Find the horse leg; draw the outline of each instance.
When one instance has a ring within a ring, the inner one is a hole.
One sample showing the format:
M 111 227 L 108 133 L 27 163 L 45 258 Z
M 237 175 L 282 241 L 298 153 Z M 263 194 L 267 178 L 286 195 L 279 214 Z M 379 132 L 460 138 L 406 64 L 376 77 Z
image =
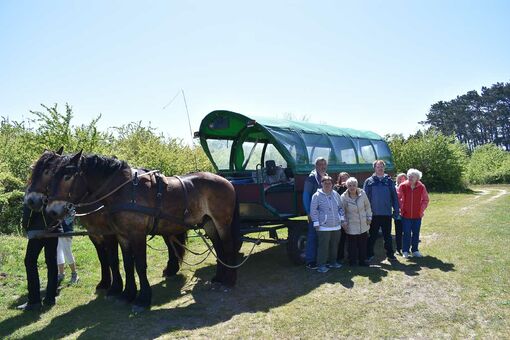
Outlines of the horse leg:
M 120 298 L 128 302 L 132 302 L 136 297 L 137 289 L 134 274 L 134 259 L 130 244 L 125 245 L 121 241 L 121 248 L 123 257 L 124 269 L 126 277 L 126 283 L 123 291 Z
M 213 222 L 208 220 L 204 225 L 204 229 L 209 237 L 213 244 L 214 249 L 218 258 L 223 260 L 224 255 L 223 254 L 223 247 L 221 247 L 221 242 L 217 231 Z M 216 283 L 223 283 L 225 280 L 225 267 L 217 260 L 216 272 L 215 276 L 211 280 L 211 282 Z
M 104 242 L 100 238 L 90 235 L 89 237 L 93 244 L 96 250 L 100 264 L 101 268 L 101 278 L 100 282 L 96 286 L 96 290 L 106 290 L 110 288 L 111 284 L 111 280 L 110 269 L 108 263 L 108 257 L 106 248 Z
M 223 225 L 218 221 L 213 218 L 214 225 L 217 227 L 215 229 L 218 236 L 218 240 L 215 246 L 218 258 L 225 264 L 229 266 L 235 266 L 237 263 L 237 246 L 234 241 L 233 236 L 229 227 L 220 227 Z M 231 268 L 227 267 L 222 264 L 218 263 L 218 267 L 222 267 L 223 275 L 221 283 L 226 286 L 231 287 L 235 285 L 237 278 L 237 268 Z
M 140 286 L 140 290 L 138 296 L 134 302 L 133 311 L 137 312 L 142 310 L 151 305 L 152 295 L 152 290 L 147 277 L 147 262 L 146 241 L 146 237 L 144 233 L 143 235 L 139 235 L 131 241 L 134 257 L 136 269 L 139 278 Z
M 106 250 L 108 255 L 108 261 L 110 268 L 112 276 L 112 283 L 110 287 L 107 292 L 107 296 L 116 296 L 122 293 L 123 283 L 119 268 L 118 242 L 118 241 L 115 235 L 104 235 L 104 242 L 106 246 Z
M 182 259 L 184 255 L 185 250 L 182 246 L 177 243 L 172 241 L 170 236 L 163 236 L 163 237 L 168 249 L 168 253 L 169 257 L 166 268 L 163 271 L 163 277 L 169 277 L 174 276 L 178 273 Z M 180 243 L 184 245 L 186 241 L 186 232 L 175 236 L 175 237 Z

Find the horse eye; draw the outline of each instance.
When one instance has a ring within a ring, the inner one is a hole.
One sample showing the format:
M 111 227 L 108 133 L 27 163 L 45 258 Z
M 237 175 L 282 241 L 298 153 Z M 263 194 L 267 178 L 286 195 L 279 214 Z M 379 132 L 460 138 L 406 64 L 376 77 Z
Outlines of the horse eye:
M 65 181 L 67 181 L 71 179 L 72 177 L 72 175 L 65 175 L 64 178 Z
M 49 168 L 48 170 L 47 168 L 44 172 L 45 175 L 48 175 L 50 172 Z

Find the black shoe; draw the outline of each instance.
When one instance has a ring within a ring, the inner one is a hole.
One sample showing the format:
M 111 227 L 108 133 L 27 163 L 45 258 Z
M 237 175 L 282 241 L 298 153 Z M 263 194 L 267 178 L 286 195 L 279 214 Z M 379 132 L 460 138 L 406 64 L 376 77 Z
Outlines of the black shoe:
M 28 303 L 25 303 L 16 307 L 16 309 L 26 311 L 38 311 L 42 309 L 41 303 L 31 303 L 31 304 L 27 302 Z
M 390 254 L 392 255 L 388 255 L 387 258 L 389 261 L 395 261 L 398 259 L 394 256 L 396 255 Z
M 306 268 L 309 269 L 316 270 L 318 268 L 316 263 L 315 262 L 311 262 L 311 263 L 306 264 Z

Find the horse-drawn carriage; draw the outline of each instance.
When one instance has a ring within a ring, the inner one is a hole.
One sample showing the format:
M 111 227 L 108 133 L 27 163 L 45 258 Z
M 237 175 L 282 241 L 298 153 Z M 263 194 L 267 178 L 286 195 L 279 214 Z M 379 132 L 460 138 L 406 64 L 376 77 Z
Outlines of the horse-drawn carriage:
M 34 211 L 44 210 L 55 221 L 62 220 L 70 210 L 81 209 L 86 218 L 82 220 L 96 247 L 101 265 L 102 279 L 96 288 L 107 289 L 109 294 L 134 303 L 133 310 L 138 311 L 151 305 L 152 292 L 147 276 L 146 235 L 161 235 L 168 247 L 169 259 L 163 275 L 167 277 L 178 273 L 185 247 L 186 231 L 202 227 L 211 241 L 217 258 L 216 274 L 211 281 L 231 287 L 236 283 L 240 234 L 248 241 L 261 241 L 247 235 L 257 232 L 269 232 L 270 238 L 262 241 L 276 243 L 287 243 L 290 257 L 295 263 L 302 263 L 306 237 L 307 220 L 303 219 L 304 211 L 301 198 L 305 179 L 313 168 L 316 157 L 324 157 L 329 163 L 328 171 L 333 177 L 342 171 L 347 171 L 362 180 L 372 173 L 372 162 L 376 159 L 385 159 L 390 172 L 394 167 L 389 148 L 383 139 L 375 133 L 302 122 L 264 118 L 253 119 L 237 113 L 226 111 L 213 111 L 204 118 L 196 135 L 219 175 L 201 172 L 180 176 L 166 177 L 158 172 L 133 168 L 128 164 L 113 157 L 81 154 L 61 155 L 62 151 L 45 151 L 33 168 L 30 183 L 25 196 L 25 204 Z M 126 281 L 124 285 L 120 277 L 117 244 L 121 246 Z M 288 239 L 279 239 L 277 229 L 288 228 Z M 135 280 L 135 268 L 139 278 L 140 288 L 139 293 Z
M 302 217 L 305 213 L 302 203 L 302 194 L 305 180 L 314 166 L 314 162 L 317 157 L 324 157 L 328 162 L 328 173 L 336 178 L 339 172 L 345 171 L 357 177 L 360 183 L 373 173 L 372 162 L 377 159 L 384 159 L 389 172 L 395 168 L 389 147 L 382 137 L 372 132 L 297 121 L 263 117 L 250 117 L 230 111 L 213 111 L 202 120 L 199 131 L 195 133 L 218 174 L 227 179 L 234 185 L 240 205 L 241 231 L 245 241 L 259 241 L 246 235 L 264 231 L 269 232 L 270 238 L 261 241 L 275 243 L 287 243 L 288 254 L 294 263 L 299 264 L 303 262 L 307 223 Z M 276 231 L 283 228 L 288 228 L 288 239 L 279 239 Z

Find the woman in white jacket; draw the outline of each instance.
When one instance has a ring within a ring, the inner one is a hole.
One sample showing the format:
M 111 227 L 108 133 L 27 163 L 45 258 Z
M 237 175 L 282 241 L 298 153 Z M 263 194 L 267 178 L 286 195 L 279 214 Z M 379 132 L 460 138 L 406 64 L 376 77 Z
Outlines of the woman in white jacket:
M 318 242 L 317 257 L 318 272 L 325 273 L 331 268 L 340 268 L 341 264 L 337 263 L 338 246 L 340 238 L 340 233 L 341 225 L 344 219 L 344 214 L 340 196 L 337 192 L 333 190 L 333 185 L 332 178 L 326 175 L 321 178 L 322 187 L 312 197 L 310 211 L 310 216 L 317 233 Z
M 347 190 L 342 194 L 341 199 L 346 218 L 343 227 L 347 235 L 348 251 L 349 265 L 355 265 L 357 261 L 360 266 L 368 266 L 368 262 L 366 261 L 367 251 L 368 232 L 370 228 L 370 224 L 372 219 L 372 214 L 370 202 L 366 194 L 362 189 L 358 188 L 358 182 L 356 178 L 351 177 L 346 182 Z

